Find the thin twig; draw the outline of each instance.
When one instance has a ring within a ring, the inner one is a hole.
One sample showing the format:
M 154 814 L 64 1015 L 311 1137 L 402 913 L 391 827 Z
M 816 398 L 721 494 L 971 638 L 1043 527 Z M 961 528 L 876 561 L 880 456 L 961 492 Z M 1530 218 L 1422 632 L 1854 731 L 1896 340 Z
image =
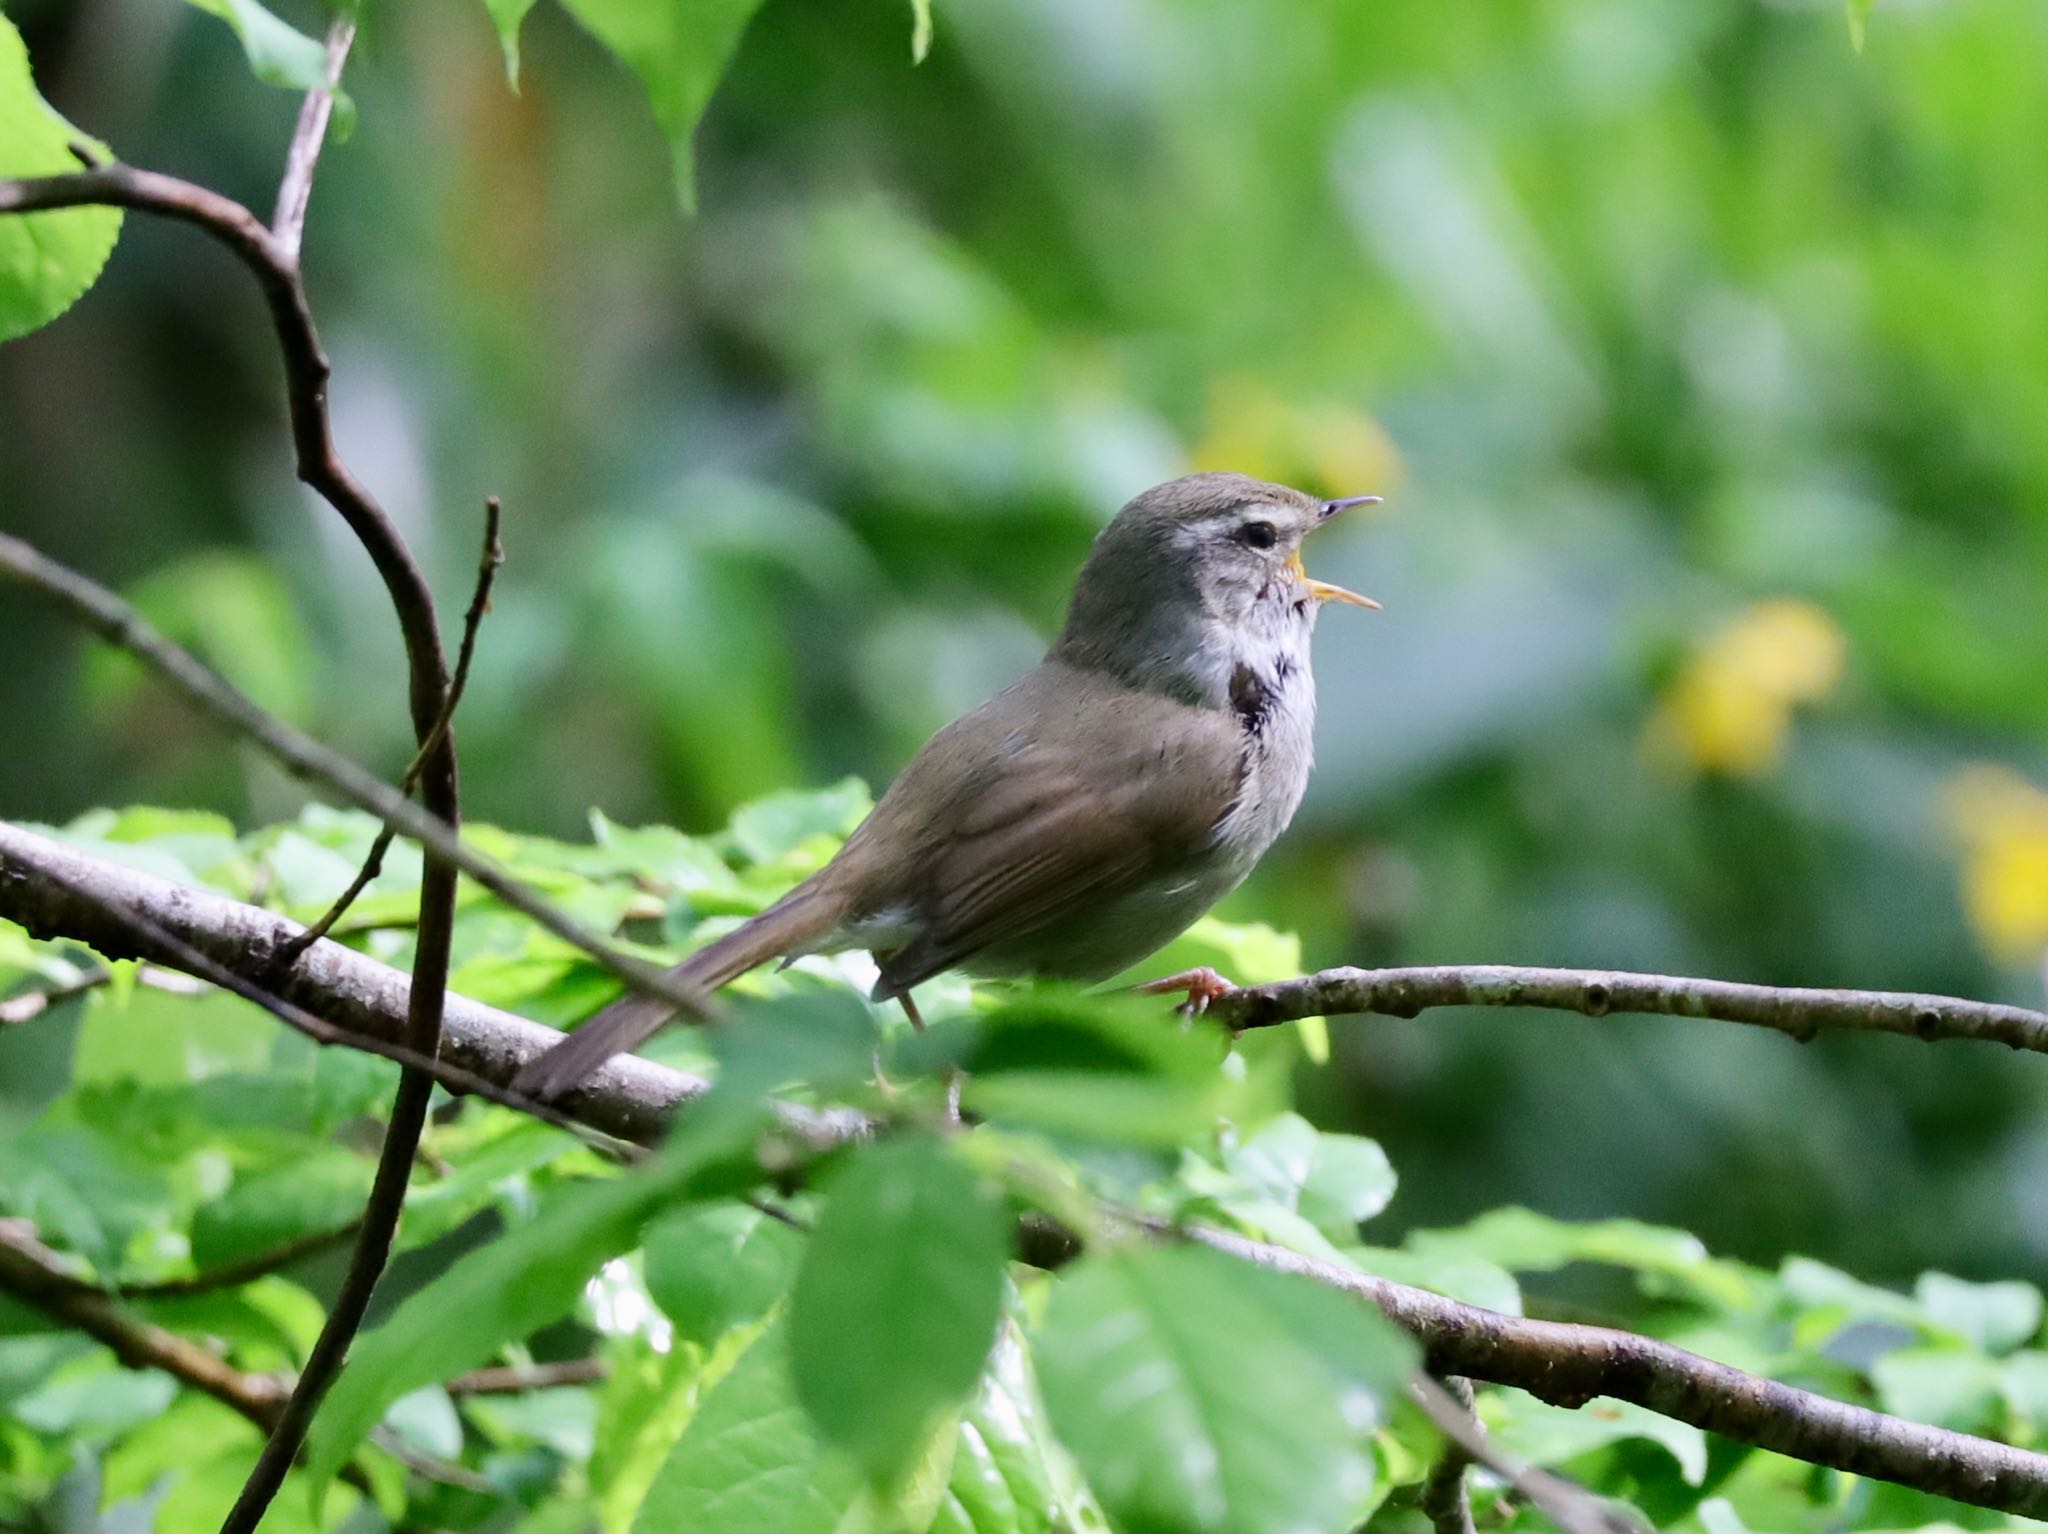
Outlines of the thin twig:
M 310 90 L 303 101 L 291 143 L 273 217 L 272 233 L 287 260 L 298 261 L 315 172 L 334 106 L 334 96 L 356 31 L 351 16 L 336 16 L 326 36 L 324 88 Z
M 1879 1413 L 1732 1368 L 1657 1339 L 1600 1327 L 1509 1316 L 1231 1233 L 1202 1226 L 1162 1227 L 1149 1225 L 1162 1238 L 1190 1240 L 1279 1271 L 1296 1273 L 1368 1301 L 1423 1345 L 1425 1370 L 1518 1387 L 1550 1403 L 1575 1408 L 1601 1396 L 1632 1402 L 1663 1416 L 1799 1460 L 2037 1519 L 2048 1517 L 2048 1455 Z
M 86 971 L 70 982 L 21 992 L 0 1001 L 0 1025 L 16 1025 L 29 1022 L 52 1008 L 111 983 L 114 973 L 110 967 L 101 966 Z M 202 993 L 206 988 L 203 982 L 177 972 L 146 965 L 138 967 L 134 977 L 136 984 L 174 994 L 193 995 Z
M 1462 1456 L 1454 1473 L 1456 1504 L 1448 1522 L 1432 1513 L 1439 1534 L 1472 1530 L 1471 1514 L 1463 1489 L 1464 1462 L 1484 1464 L 1566 1534 L 1644 1534 L 1640 1526 L 1610 1505 L 1565 1480 L 1506 1455 L 1488 1440 L 1483 1427 L 1471 1413 L 1471 1392 L 1466 1385 L 1462 1398 L 1426 1374 L 1418 1374 L 1409 1382 L 1408 1393 Z M 1429 1494 L 1437 1488 L 1434 1474 L 1425 1489 L 1425 1511 L 1429 1510 Z
M 43 555 L 19 539 L 0 532 L 0 575 L 11 575 L 111 643 L 125 650 L 195 707 L 261 748 L 293 775 L 315 781 L 423 845 L 431 867 L 436 859 L 456 867 L 508 904 L 581 951 L 635 989 L 676 1005 L 686 1017 L 709 1018 L 714 1006 L 700 987 L 681 982 L 592 932 L 489 859 L 469 848 L 447 822 L 412 802 L 358 764 L 269 715 L 187 651 L 168 640 L 114 593 Z M 431 735 L 439 706 L 422 726 L 423 738 Z M 446 746 L 451 732 L 444 732 L 437 756 Z M 0 183 L 0 209 L 7 184 Z
M 0 1289 L 107 1347 L 126 1368 L 160 1371 L 223 1403 L 267 1434 L 273 1430 L 288 1397 L 289 1383 L 281 1376 L 237 1370 L 195 1343 L 151 1323 L 123 1314 L 119 1300 L 135 1298 L 135 1291 L 117 1297 L 73 1275 L 57 1254 L 42 1244 L 24 1221 L 0 1221 Z M 499 1489 L 471 1471 L 423 1453 L 379 1427 L 371 1437 L 376 1445 L 425 1478 L 475 1491 L 494 1493 Z M 367 1494 L 374 1488 L 359 1466 L 349 1465 L 342 1477 Z
M 337 1227 L 306 1233 L 248 1257 L 178 1277 L 131 1284 L 108 1283 L 108 1292 L 130 1301 L 191 1297 L 240 1286 L 274 1273 L 305 1258 L 349 1241 L 356 1233 L 361 1223 L 356 1217 Z
M 1476 1534 L 1467 1482 L 1467 1470 L 1474 1462 L 1474 1455 L 1446 1431 L 1444 1447 L 1422 1486 L 1420 1509 L 1430 1521 L 1435 1534 Z M 1450 1376 L 1441 1383 L 1460 1409 L 1469 1416 L 1475 1404 L 1471 1384 L 1458 1376 Z
M 60 1257 L 36 1240 L 32 1231 L 19 1221 L 0 1221 L 0 1288 L 110 1348 L 124 1365 L 138 1369 L 159 1369 L 223 1403 L 266 1432 L 274 1426 L 286 1398 L 286 1386 L 277 1377 L 239 1372 L 196 1344 L 152 1324 L 124 1316 L 114 1299 L 69 1273 Z
M 459 1398 L 518 1393 L 567 1386 L 597 1383 L 609 1377 L 610 1366 L 604 1359 L 592 1357 L 555 1362 L 478 1368 L 448 1380 L 444 1387 L 449 1395 Z
M 1965 1039 L 2000 1043 L 2016 1049 L 2048 1053 L 2048 1014 L 2021 1007 L 1924 994 L 1785 987 L 1617 971 L 1475 965 L 1379 969 L 1334 968 L 1297 979 L 1231 990 L 1211 1002 L 1206 1014 L 1236 1030 L 1248 1030 L 1313 1016 L 1358 1013 L 1411 1017 L 1426 1009 L 1454 1006 L 1530 1007 L 1577 1012 L 1595 1018 L 1614 1013 L 1664 1014 L 1739 1023 L 1772 1029 L 1804 1042 L 1825 1031 L 1886 1032 L 1928 1040 Z
M 500 537 L 501 505 L 497 496 L 487 498 L 485 540 L 472 599 L 465 617 L 455 670 L 444 707 L 427 741 L 422 744 L 400 780 L 399 793 L 411 794 L 427 761 L 451 726 L 467 685 L 481 619 L 489 609 L 490 595 L 497 571 L 506 560 Z M 274 962 L 287 969 L 314 943 L 327 936 L 337 922 L 381 871 L 396 832 L 388 823 L 378 833 L 365 860 L 347 888 L 313 924 L 279 949 Z

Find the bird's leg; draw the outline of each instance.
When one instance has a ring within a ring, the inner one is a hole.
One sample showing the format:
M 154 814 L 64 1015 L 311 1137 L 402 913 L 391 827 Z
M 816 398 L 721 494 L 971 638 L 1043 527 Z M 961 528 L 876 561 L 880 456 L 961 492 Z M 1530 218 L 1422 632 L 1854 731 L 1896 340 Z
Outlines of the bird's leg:
M 907 1018 L 915 1030 L 921 1034 L 925 1030 L 925 1023 L 909 991 L 904 991 L 897 998 Z
M 1205 1012 L 1212 1002 L 1237 989 L 1234 983 L 1212 968 L 1200 967 L 1180 972 L 1134 986 L 1137 994 L 1183 994 L 1184 999 L 1178 1010 L 1185 1016 L 1198 1016 Z

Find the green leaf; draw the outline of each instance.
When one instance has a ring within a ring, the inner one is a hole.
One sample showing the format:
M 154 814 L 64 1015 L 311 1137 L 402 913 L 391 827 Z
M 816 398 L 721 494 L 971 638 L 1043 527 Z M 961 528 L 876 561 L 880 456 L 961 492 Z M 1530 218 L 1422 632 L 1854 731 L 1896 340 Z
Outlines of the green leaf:
M 297 1237 L 340 1228 L 360 1213 L 373 1171 L 367 1159 L 330 1145 L 319 1145 L 289 1165 L 238 1176 L 225 1193 L 204 1203 L 194 1215 L 191 1236 L 193 1262 L 203 1270 L 271 1251 Z
M 1557 1220 L 1524 1208 L 1512 1207 L 1492 1210 L 1459 1228 L 1413 1232 L 1406 1243 L 1418 1255 L 1456 1253 L 1483 1258 L 1511 1272 L 1549 1271 L 1579 1261 L 1613 1264 L 1659 1280 L 1674 1281 L 1716 1305 L 1734 1310 L 1755 1303 L 1762 1291 L 1757 1278 L 1739 1264 L 1713 1258 L 1698 1238 L 1686 1232 L 1623 1219 L 1577 1223 Z
M 84 207 L 0 218 L 0 343 L 28 333 L 62 314 L 95 282 L 118 237 L 123 214 L 116 208 Z M 59 174 L 81 169 L 69 146 L 82 141 L 105 154 L 104 146 L 85 138 L 43 101 L 33 82 L 26 48 L 12 23 L 0 15 L 0 176 L 19 177 Z
M 677 196 L 685 209 L 695 208 L 692 139 L 696 125 L 761 0 L 564 0 L 565 7 L 639 78 L 647 92 L 657 123 L 671 147 Z
M 759 1320 L 787 1291 L 803 1254 L 804 1242 L 800 1232 L 747 1204 L 729 1203 L 685 1210 L 659 1220 L 647 1233 L 643 1260 L 645 1280 L 650 1296 L 670 1319 L 678 1337 L 708 1347 L 735 1327 Z
M 243 49 L 252 73 L 266 83 L 299 92 L 324 87 L 326 67 L 324 43 L 294 29 L 254 0 L 187 0 L 188 4 L 229 24 Z
M 508 82 L 517 88 L 520 68 L 520 31 L 525 18 L 535 0 L 485 0 L 486 9 L 497 33 L 503 55 Z
M 932 0 L 910 0 L 913 14 L 912 55 L 914 63 L 922 63 L 928 55 L 932 43 L 933 29 Z
M 960 1534 L 1042 1534 L 1100 1526 L 1061 1486 L 1073 1477 L 1054 1462 L 1026 1351 L 1013 1325 L 1004 1326 L 974 1400 L 959 1422 L 951 1470 L 934 1525 L 936 1531 L 956 1530 Z
M 1417 1253 L 1395 1248 L 1347 1246 L 1339 1254 L 1362 1271 L 1510 1315 L 1522 1314 L 1521 1292 L 1513 1276 L 1499 1265 L 1479 1256 L 1451 1251 Z
M 420 1387 L 435 1384 L 487 1361 L 505 1344 L 525 1338 L 570 1311 L 594 1273 L 607 1259 L 635 1245 L 647 1220 L 660 1208 L 699 1194 L 756 1119 L 713 1098 L 703 1099 L 658 1160 L 623 1177 L 565 1189 L 564 1195 L 534 1219 L 497 1241 L 466 1254 L 360 1342 L 317 1419 L 308 1441 L 308 1477 L 321 1490 L 394 1401 Z
M 1671 1455 L 1687 1485 L 1700 1486 L 1708 1471 L 1707 1436 L 1696 1427 L 1661 1416 L 1635 1404 L 1600 1397 L 1575 1410 L 1553 1406 L 1516 1390 L 1489 1394 L 1485 1407 L 1489 1428 L 1497 1443 L 1511 1454 L 1536 1464 L 1553 1467 L 1621 1440 L 1641 1439 L 1657 1444 Z
M 1866 38 L 1867 22 L 1877 0 L 1844 0 L 1845 17 L 1853 49 L 1860 54 L 1864 50 Z
M 1923 1273 L 1916 1282 L 1913 1294 L 1934 1322 L 1962 1336 L 1987 1353 L 2002 1356 L 2030 1340 L 2042 1326 L 2043 1296 L 2034 1285 L 2019 1281 L 1973 1283 L 1936 1271 Z
M 1369 1138 L 1320 1132 L 1297 1114 L 1285 1113 L 1274 1118 L 1249 1139 L 1224 1151 L 1224 1166 L 1277 1203 L 1302 1215 L 1332 1240 L 1351 1240 L 1361 1222 L 1386 1209 L 1398 1182 L 1383 1149 Z
M 826 1454 L 793 1390 L 785 1325 L 771 1322 L 711 1390 L 656 1476 L 633 1526 L 635 1534 L 664 1534 L 680 1530 L 746 1530 L 753 1534 L 834 1534 L 861 1491 L 860 1473 L 853 1460 Z
M 312 648 L 293 596 L 273 564 L 248 553 L 212 549 L 157 568 L 123 593 L 139 612 L 170 639 L 194 651 L 260 705 L 294 723 L 307 723 L 312 709 Z M 95 651 L 86 673 L 87 694 L 94 708 L 109 722 L 117 722 L 149 685 L 140 669 L 121 651 Z M 340 875 L 344 885 L 355 869 Z
M 853 1452 L 879 1486 L 894 1487 L 909 1470 L 945 1413 L 966 1401 L 989 1353 L 999 1316 L 1009 1235 L 1002 1205 L 969 1170 L 930 1140 L 906 1140 L 863 1149 L 833 1182 L 798 1275 L 790 1310 L 789 1332 L 797 1395 L 826 1439 Z
M 1057 1279 L 1035 1351 L 1052 1423 L 1110 1517 L 1133 1534 L 1262 1534 L 1348 1527 L 1371 1491 L 1372 1464 L 1365 1435 L 1414 1363 L 1413 1347 L 1370 1309 L 1299 1276 L 1274 1272 L 1198 1247 L 1121 1251 L 1082 1260 Z
M 1175 1026 L 1150 998 L 1086 995 L 1041 985 L 954 1027 L 937 1026 L 905 1045 L 905 1060 L 919 1059 L 922 1051 L 958 1047 L 968 1076 L 964 1099 L 969 1107 L 990 1120 L 1084 1138 L 1172 1146 L 1212 1128 L 1219 1119 L 1254 1118 L 1246 1084 L 1224 1070 L 1214 1038 Z
M 777 792 L 738 808 L 731 818 L 729 834 L 736 849 L 751 862 L 766 863 L 781 859 L 814 837 L 827 837 L 836 843 L 849 835 L 873 807 L 872 795 L 863 780 L 848 777 L 826 790 Z
M 1870 1368 L 1883 1410 L 1916 1421 L 1973 1433 L 1989 1431 L 1995 1424 L 2005 1382 L 1998 1364 L 1975 1352 L 1949 1348 L 1904 1348 L 1884 1355 Z

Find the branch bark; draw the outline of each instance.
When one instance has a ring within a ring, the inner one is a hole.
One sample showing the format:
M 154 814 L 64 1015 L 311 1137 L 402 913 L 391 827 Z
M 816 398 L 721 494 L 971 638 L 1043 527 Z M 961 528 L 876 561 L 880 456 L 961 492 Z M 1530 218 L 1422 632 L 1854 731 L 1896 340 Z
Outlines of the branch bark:
M 1291 980 L 1230 990 L 1210 1003 L 1206 1013 L 1234 1030 L 1249 1030 L 1313 1016 L 1370 1013 L 1410 1018 L 1427 1009 L 1456 1006 L 1528 1007 L 1570 1011 L 1597 1018 L 1613 1013 L 1661 1014 L 1738 1023 L 1776 1030 L 1804 1043 L 1824 1031 L 1879 1032 L 1905 1035 L 1928 1041 L 1963 1039 L 2000 1043 L 2012 1048 L 2048 1054 L 2048 1014 L 2019 1007 L 1936 995 L 1766 986 L 1726 981 L 1613 971 L 1505 966 L 1440 966 L 1369 970 L 1339 967 Z

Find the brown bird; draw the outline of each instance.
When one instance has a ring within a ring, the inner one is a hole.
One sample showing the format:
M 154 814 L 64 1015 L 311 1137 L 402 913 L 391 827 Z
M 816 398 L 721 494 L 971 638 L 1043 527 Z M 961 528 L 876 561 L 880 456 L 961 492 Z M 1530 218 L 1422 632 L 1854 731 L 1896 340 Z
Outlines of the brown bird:
M 1322 602 L 1378 603 L 1306 576 L 1299 554 L 1304 537 L 1339 511 L 1377 496 L 1328 501 L 1233 473 L 1202 473 L 1160 485 L 1131 500 L 1099 535 L 1079 576 L 1063 634 L 1035 671 L 938 733 L 909 764 L 834 858 L 769 908 L 676 966 L 675 977 L 710 990 L 771 959 L 860 948 L 880 964 L 875 999 L 904 998 L 921 981 L 955 966 L 978 975 L 1106 980 L 1166 945 L 1242 880 L 1290 821 L 1310 775 L 1315 698 L 1309 640 Z M 515 1089 L 543 1098 L 565 1089 L 658 1031 L 674 1009 L 657 999 L 633 994 L 609 1006 L 520 1073 Z M 1197 1007 L 1226 983 L 1203 970 L 1153 985 L 1183 991 Z

